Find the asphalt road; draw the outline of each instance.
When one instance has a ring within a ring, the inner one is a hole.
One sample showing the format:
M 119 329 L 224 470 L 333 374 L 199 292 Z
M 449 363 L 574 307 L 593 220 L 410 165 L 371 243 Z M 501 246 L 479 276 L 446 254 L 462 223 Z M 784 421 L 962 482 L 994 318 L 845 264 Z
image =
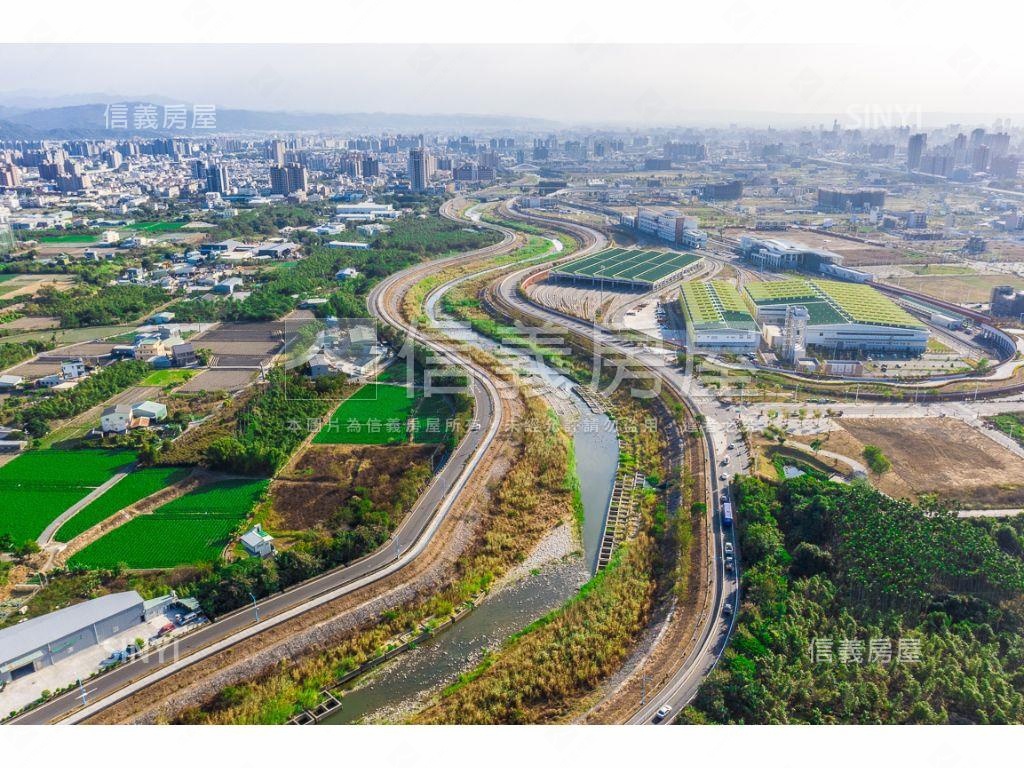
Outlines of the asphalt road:
M 79 689 L 62 695 L 10 722 L 21 724 L 42 724 L 59 721 L 72 723 L 84 720 L 117 702 L 209 656 L 316 607 L 368 585 L 409 565 L 425 550 L 474 469 L 496 437 L 503 407 L 497 392 L 484 370 L 401 322 L 394 308 L 383 305 L 387 287 L 402 281 L 425 267 L 418 265 L 383 280 L 371 293 L 368 302 L 376 315 L 471 371 L 476 422 L 482 427 L 466 434 L 442 469 L 435 476 L 387 544 L 370 555 L 232 613 L 86 683 L 84 704 Z M 508 237 L 501 243 L 468 255 L 464 254 L 442 261 L 451 262 L 499 253 L 512 242 Z M 431 263 L 432 272 L 439 262 Z

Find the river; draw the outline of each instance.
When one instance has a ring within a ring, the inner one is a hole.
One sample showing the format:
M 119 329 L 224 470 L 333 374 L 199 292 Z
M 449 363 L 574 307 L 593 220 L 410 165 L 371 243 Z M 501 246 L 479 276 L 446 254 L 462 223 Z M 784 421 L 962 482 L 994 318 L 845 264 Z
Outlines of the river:
M 461 325 L 455 326 L 437 309 L 442 292 L 432 295 L 425 304 L 429 317 L 444 328 L 448 335 L 497 355 L 535 382 L 565 424 L 572 429 L 577 471 L 584 510 L 581 553 L 573 531 L 556 529 L 541 543 L 523 566 L 518 568 L 467 617 L 425 643 L 353 682 L 353 688 L 343 694 L 341 708 L 326 718 L 324 724 L 397 721 L 420 705 L 430 694 L 457 679 L 458 675 L 476 665 L 487 650 L 499 646 L 505 639 L 565 602 L 589 579 L 595 570 L 599 545 L 618 462 L 618 442 L 613 423 L 605 414 L 594 413 L 575 393 L 571 381 L 542 361 L 513 347 L 502 345 Z

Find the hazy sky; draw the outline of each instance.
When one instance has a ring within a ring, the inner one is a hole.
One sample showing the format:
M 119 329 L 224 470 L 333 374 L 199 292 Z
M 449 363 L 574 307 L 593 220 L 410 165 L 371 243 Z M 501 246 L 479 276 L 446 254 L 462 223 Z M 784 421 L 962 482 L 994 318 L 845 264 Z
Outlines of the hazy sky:
M 743 119 L 747 113 L 837 116 L 843 124 L 893 117 L 940 113 L 945 116 L 1003 116 L 1022 112 L 1016 51 L 1002 46 L 960 45 L 955 47 L 818 45 L 299 45 L 1 45 L 0 72 L 19 74 L 0 82 L 0 104 L 12 101 L 10 94 L 42 95 L 104 93 L 126 96 L 164 96 L 189 102 L 254 109 L 347 112 L 465 113 L 537 116 L 573 123 L 671 124 Z

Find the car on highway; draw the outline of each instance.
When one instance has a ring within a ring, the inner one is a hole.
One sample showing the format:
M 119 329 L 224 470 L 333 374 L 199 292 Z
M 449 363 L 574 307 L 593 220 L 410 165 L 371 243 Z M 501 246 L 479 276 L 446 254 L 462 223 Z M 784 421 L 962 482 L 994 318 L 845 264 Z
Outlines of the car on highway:
M 727 444 L 727 448 L 730 450 L 731 450 L 735 448 L 735 444 L 731 442 Z
M 727 540 L 724 545 L 724 551 L 727 556 L 732 556 L 734 552 L 733 543 Z
M 735 569 L 734 561 L 733 557 L 730 555 L 725 557 L 725 570 L 729 573 L 733 573 Z
M 659 708 L 654 717 L 654 722 L 660 722 L 664 720 L 672 710 L 671 706 L 666 704 Z
M 722 615 L 725 617 L 730 617 L 733 612 L 733 607 L 731 603 L 724 603 L 722 610 Z
M 719 476 L 719 480 L 724 482 L 728 480 L 728 475 L 724 473 L 723 473 Z

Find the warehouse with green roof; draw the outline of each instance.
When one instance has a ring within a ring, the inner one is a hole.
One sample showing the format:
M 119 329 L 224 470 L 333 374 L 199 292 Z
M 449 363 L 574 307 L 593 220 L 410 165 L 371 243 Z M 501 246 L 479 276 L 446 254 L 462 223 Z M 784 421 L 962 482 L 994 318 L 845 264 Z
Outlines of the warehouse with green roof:
M 763 325 L 784 325 L 788 307 L 805 307 L 809 315 L 805 338 L 807 347 L 816 347 L 834 355 L 841 352 L 871 352 L 916 355 L 925 351 L 929 333 L 927 326 L 869 285 L 811 278 L 790 278 L 785 280 L 748 283 L 745 287 L 744 297 L 755 319 Z
M 551 270 L 551 278 L 595 288 L 649 291 L 657 290 L 700 270 L 703 262 L 700 256 L 672 251 L 634 248 L 610 248 L 572 261 Z
M 682 286 L 680 301 L 686 325 L 688 346 L 697 350 L 726 351 L 742 355 L 757 351 L 760 339 L 758 327 L 740 294 L 731 283 L 719 280 L 705 282 L 689 282 Z

